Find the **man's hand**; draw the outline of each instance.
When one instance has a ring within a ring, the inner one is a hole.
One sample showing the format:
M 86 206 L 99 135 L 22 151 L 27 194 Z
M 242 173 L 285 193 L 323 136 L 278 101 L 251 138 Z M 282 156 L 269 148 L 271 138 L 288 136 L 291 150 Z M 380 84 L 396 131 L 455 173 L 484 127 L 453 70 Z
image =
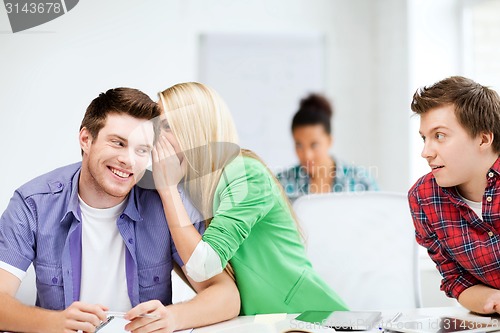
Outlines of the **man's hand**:
M 486 300 L 484 307 L 484 312 L 487 313 L 500 313 L 500 291 L 496 290 L 495 290 L 491 292 L 489 296 Z
M 500 290 L 496 289 L 480 284 L 468 288 L 461 293 L 458 299 L 459 303 L 468 309 L 474 312 L 481 314 L 485 314 L 500 313 Z
M 171 333 L 176 329 L 174 316 L 170 313 L 169 309 L 163 305 L 160 301 L 156 300 L 145 302 L 138 305 L 126 313 L 125 319 L 132 321 L 124 327 L 126 330 L 136 333 L 146 333 L 150 332 L 165 333 Z M 145 317 L 139 317 L 144 314 L 155 316 L 155 318 Z
M 12 274 L 0 268 L 0 331 L 31 332 L 56 333 L 71 333 L 81 331 L 87 333 L 95 332 L 96 326 L 106 319 L 106 314 L 107 308 L 101 305 L 90 304 L 79 302 L 72 303 L 69 307 L 62 311 L 49 310 L 22 304 L 14 297 L 20 283 L 20 280 Z
M 74 302 L 67 308 L 65 310 L 58 313 L 59 321 L 55 323 L 58 327 L 56 331 L 65 333 L 82 331 L 86 333 L 93 333 L 99 324 L 107 319 L 106 312 L 108 309 L 101 305 L 97 305 L 78 302 Z

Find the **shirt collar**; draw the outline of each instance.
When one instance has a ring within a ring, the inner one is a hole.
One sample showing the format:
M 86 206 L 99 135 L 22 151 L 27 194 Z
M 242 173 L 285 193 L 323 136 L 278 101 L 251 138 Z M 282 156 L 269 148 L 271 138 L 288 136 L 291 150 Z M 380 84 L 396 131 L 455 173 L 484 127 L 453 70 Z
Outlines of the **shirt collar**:
M 137 186 L 133 186 L 129 194 L 127 199 L 128 201 L 125 208 L 123 212 L 123 214 L 127 216 L 132 220 L 137 222 L 138 221 L 142 221 L 143 219 L 139 211 L 140 207 L 139 208 L 138 200 L 136 200 L 136 195 L 138 198 L 138 194 L 135 194 L 138 190 Z
M 81 222 L 81 214 L 79 205 L 78 194 L 78 183 L 81 170 L 81 165 L 77 172 L 73 176 L 70 184 L 71 188 L 69 198 L 67 209 L 64 216 L 60 222 L 62 223 L 72 220 L 69 218 L 71 215 L 79 222 Z
M 457 203 L 464 205 L 466 205 L 465 201 L 462 198 L 458 191 L 457 186 L 452 186 L 454 187 L 442 187 L 442 190 L 452 198 L 452 202 Z M 489 179 L 488 174 L 490 172 L 494 172 L 497 176 L 500 175 L 500 156 L 491 167 L 486 176 L 488 180 Z M 433 176 L 435 184 L 438 186 L 436 181 L 434 177 Z
M 79 179 L 81 171 L 81 166 L 74 175 L 71 182 L 71 191 L 68 203 L 67 209 L 62 220 L 59 222 L 63 223 L 69 221 L 69 216 L 73 215 L 77 220 L 79 222 L 81 222 L 81 214 L 78 195 L 78 187 Z M 122 214 L 122 216 L 125 215 L 129 218 L 134 221 L 142 221 L 143 219 L 140 213 L 136 198 L 136 193 L 137 189 L 136 186 L 133 186 L 126 200 L 128 201 Z
M 497 174 L 498 175 L 500 175 L 500 157 L 497 158 L 497 159 L 490 169 L 490 171 L 491 171 Z

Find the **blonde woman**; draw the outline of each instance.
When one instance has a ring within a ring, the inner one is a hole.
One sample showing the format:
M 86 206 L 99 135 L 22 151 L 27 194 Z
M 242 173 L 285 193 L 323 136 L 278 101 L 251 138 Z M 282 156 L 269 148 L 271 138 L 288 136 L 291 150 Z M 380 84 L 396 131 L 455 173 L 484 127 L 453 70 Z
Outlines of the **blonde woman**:
M 233 271 L 241 297 L 241 314 L 248 315 L 263 313 L 296 313 L 308 310 L 345 310 L 346 306 L 336 294 L 316 273 L 307 258 L 302 240 L 289 203 L 280 186 L 262 161 L 250 151 L 240 150 L 235 126 L 225 104 L 215 91 L 202 84 L 193 82 L 174 85 L 160 93 L 160 105 L 163 110 L 161 134 L 153 152 L 153 172 L 156 186 L 161 197 L 171 234 L 180 256 L 186 265 L 188 275 L 195 281 L 203 281 L 225 270 Z M 207 228 L 202 237 L 194 227 L 183 206 L 177 187 L 181 180 L 196 206 L 207 219 Z

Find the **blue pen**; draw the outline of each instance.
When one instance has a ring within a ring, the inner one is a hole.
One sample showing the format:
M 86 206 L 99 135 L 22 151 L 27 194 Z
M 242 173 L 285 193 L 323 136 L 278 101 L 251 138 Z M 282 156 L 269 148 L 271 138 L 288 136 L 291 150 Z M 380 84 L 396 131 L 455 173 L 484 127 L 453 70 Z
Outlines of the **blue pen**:
M 402 314 L 402 312 L 398 312 L 387 322 L 390 324 L 394 323 Z M 386 330 L 385 330 L 381 327 L 379 327 L 379 330 L 381 330 L 381 332 L 386 332 Z

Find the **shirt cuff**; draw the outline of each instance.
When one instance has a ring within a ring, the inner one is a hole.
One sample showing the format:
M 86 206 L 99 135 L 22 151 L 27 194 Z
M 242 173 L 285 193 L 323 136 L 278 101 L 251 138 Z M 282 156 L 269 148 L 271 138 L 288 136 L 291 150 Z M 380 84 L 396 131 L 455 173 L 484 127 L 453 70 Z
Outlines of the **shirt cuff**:
M 479 283 L 477 280 L 471 281 L 467 279 L 462 276 L 458 277 L 458 278 L 448 285 L 446 285 L 443 281 L 441 289 L 445 292 L 448 297 L 458 299 L 461 293 L 465 290 Z
M 185 266 L 186 267 L 187 275 L 195 281 L 198 282 L 202 282 L 209 279 L 214 276 L 222 272 L 222 266 L 219 255 L 216 253 L 210 245 L 202 240 L 200 240 L 188 261 Z

